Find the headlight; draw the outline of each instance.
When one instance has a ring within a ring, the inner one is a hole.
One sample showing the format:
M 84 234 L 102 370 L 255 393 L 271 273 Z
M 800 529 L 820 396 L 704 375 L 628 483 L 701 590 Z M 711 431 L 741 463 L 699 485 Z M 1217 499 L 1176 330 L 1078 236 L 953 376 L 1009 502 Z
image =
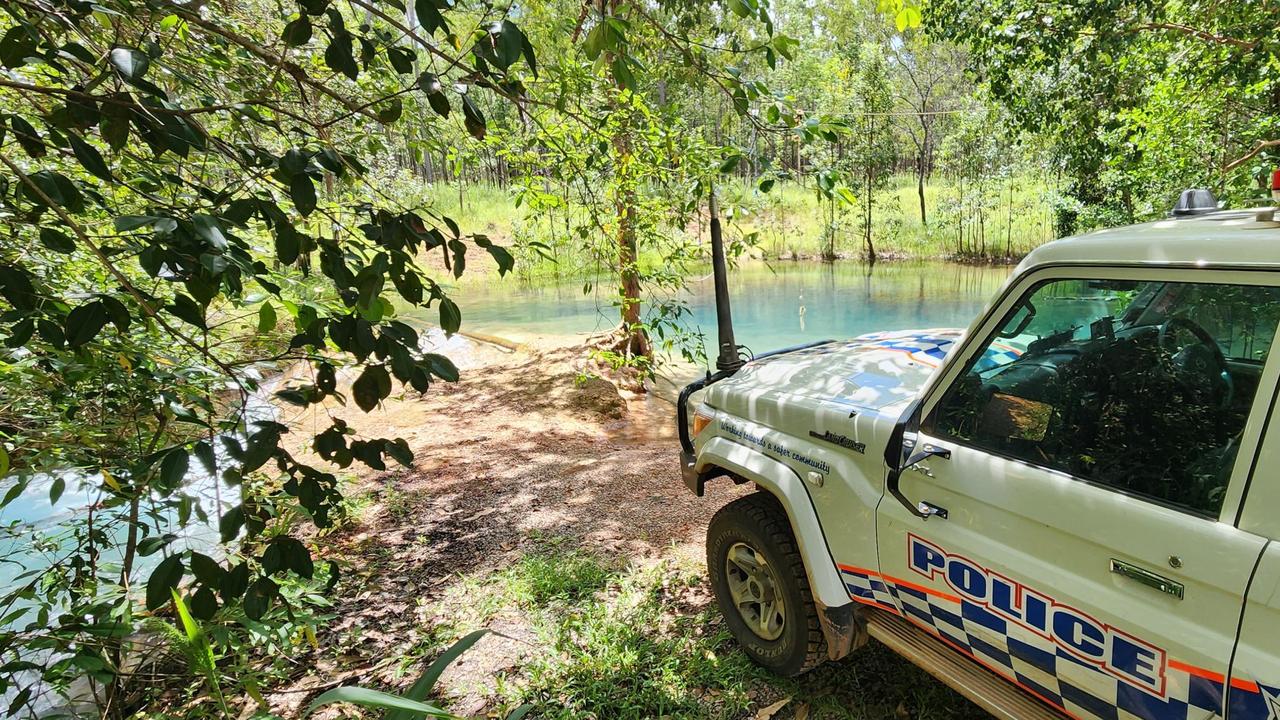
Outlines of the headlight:
M 692 436 L 696 437 L 704 429 L 714 420 L 714 416 L 710 414 L 707 410 L 700 406 L 695 412 L 692 421 Z

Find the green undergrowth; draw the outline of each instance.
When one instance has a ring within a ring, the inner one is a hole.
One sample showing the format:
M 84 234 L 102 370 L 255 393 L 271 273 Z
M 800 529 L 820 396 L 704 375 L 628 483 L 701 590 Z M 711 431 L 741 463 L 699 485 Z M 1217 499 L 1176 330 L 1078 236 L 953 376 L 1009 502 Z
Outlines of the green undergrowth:
M 490 707 L 512 707 L 528 701 L 537 705 L 530 718 L 751 718 L 764 707 L 788 700 L 772 717 L 781 719 L 798 717 L 868 720 L 875 718 L 985 718 L 976 708 L 897 656 L 874 643 L 839 663 L 829 663 L 797 679 L 776 678 L 749 661 L 728 632 L 711 597 L 700 561 L 673 553 L 665 559 L 628 564 L 613 558 L 601 558 L 576 549 L 553 545 L 530 552 L 506 568 L 460 578 L 436 609 L 435 617 L 446 618 L 431 627 L 421 655 L 428 658 L 468 631 L 491 625 L 499 629 L 522 623 L 524 630 L 506 641 L 517 644 L 515 670 L 501 671 L 488 688 Z
M 1053 238 L 1053 190 L 1041 180 L 1023 175 L 988 180 L 979 191 L 938 175 L 925 185 L 927 223 L 922 222 L 914 176 L 898 174 L 874 194 L 871 237 L 880 258 L 952 258 L 982 260 L 1017 258 Z M 484 233 L 511 249 L 516 258 L 515 275 L 527 280 L 552 280 L 593 275 L 601 269 L 601 260 L 588 253 L 588 247 L 610 245 L 599 237 L 571 238 L 563 218 L 557 216 L 534 219 L 516 203 L 516 191 L 485 184 L 467 184 L 459 195 L 457 185 L 408 183 L 395 177 L 387 181 L 425 206 L 455 219 L 466 232 Z M 717 188 L 727 238 L 748 241 L 751 255 L 766 259 L 822 257 L 829 248 L 829 234 L 835 232 L 834 251 L 841 258 L 860 258 L 863 252 L 862 205 L 836 202 L 833 230 L 825 201 L 820 203 L 812 182 L 778 181 L 769 193 L 761 192 L 755 184 L 732 180 Z M 661 228 L 663 233 L 694 246 L 706 246 L 707 230 L 695 221 L 686 226 Z M 459 281 L 465 284 L 490 282 L 494 266 L 483 258 L 476 258 L 473 269 Z M 639 263 L 643 272 L 660 268 L 669 260 L 642 242 Z M 570 225 L 581 221 L 582 208 L 569 208 Z M 538 251 L 530 243 L 542 244 Z

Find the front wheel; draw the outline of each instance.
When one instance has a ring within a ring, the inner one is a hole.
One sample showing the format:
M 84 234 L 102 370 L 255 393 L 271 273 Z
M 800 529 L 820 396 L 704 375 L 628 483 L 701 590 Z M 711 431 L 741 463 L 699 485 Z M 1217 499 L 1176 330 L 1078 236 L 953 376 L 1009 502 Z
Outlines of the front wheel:
M 826 657 L 825 644 L 802 560 L 785 511 L 773 496 L 762 492 L 732 502 L 716 513 L 709 526 L 707 540 L 708 569 L 712 587 L 722 613 L 732 633 L 749 656 L 759 664 L 782 676 L 798 675 L 820 664 Z

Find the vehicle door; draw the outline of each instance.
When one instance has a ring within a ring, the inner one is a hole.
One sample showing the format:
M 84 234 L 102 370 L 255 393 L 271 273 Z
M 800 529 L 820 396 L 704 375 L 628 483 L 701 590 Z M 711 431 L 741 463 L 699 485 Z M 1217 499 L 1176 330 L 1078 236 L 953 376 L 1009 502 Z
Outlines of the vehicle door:
M 914 449 L 938 452 L 900 474 L 900 501 L 886 494 L 876 516 L 881 579 L 903 617 L 1052 705 L 1080 718 L 1206 718 L 1223 714 L 1224 686 L 1248 580 L 1267 540 L 1234 526 L 1241 488 L 1257 446 L 1265 414 L 1254 407 L 1255 395 L 1269 400 L 1279 365 L 1268 353 L 1280 313 L 1280 290 L 1270 273 L 1082 267 L 1043 270 L 1013 284 L 921 397 Z
M 1244 485 L 1237 525 L 1243 530 L 1263 535 L 1271 540 L 1258 564 L 1249 586 L 1238 641 L 1231 668 L 1227 703 L 1229 720 L 1272 720 L 1280 717 L 1280 541 L 1280 514 L 1275 513 L 1280 504 L 1280 424 L 1275 413 L 1277 398 L 1270 399 L 1271 416 L 1264 430 L 1259 452 Z

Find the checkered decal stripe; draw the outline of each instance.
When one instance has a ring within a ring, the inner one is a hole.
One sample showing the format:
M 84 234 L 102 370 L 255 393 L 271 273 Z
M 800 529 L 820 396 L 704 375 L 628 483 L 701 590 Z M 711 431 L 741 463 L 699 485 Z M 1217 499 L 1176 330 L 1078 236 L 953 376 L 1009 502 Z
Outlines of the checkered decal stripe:
M 915 360 L 925 365 L 935 367 L 941 363 L 953 345 L 962 335 L 961 331 L 938 329 L 937 330 L 886 332 L 867 334 L 855 338 L 854 343 L 871 343 L 884 350 L 907 353 Z M 995 343 L 985 351 L 978 363 L 979 370 L 1011 362 L 1021 356 L 1022 351 L 1012 346 L 1000 343 Z
M 1059 648 L 1055 643 L 1018 624 L 1007 621 L 981 605 L 862 569 L 840 566 L 842 577 L 853 599 L 899 615 L 1074 718 L 1097 718 L 1105 720 L 1199 720 L 1222 712 L 1223 682 L 1179 663 L 1168 663 L 1164 699 L 1123 681 Z M 1267 719 L 1280 716 L 1269 714 L 1266 694 L 1243 689 L 1237 681 L 1231 693 L 1231 718 Z
M 876 575 L 842 568 L 841 572 L 847 589 L 853 599 L 897 613 L 898 609 L 893 596 L 885 582 Z

